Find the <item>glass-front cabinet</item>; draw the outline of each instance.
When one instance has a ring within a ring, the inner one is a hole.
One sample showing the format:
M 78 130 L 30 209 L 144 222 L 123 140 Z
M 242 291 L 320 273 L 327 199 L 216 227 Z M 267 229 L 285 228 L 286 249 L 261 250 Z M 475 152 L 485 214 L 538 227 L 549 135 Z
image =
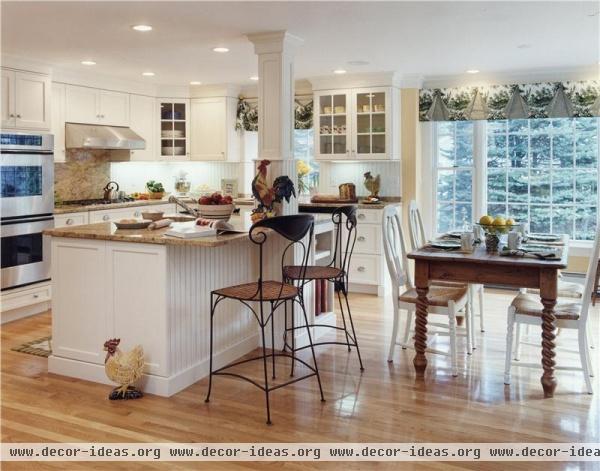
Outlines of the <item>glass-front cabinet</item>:
M 373 87 L 319 92 L 315 92 L 315 135 L 316 139 L 315 154 L 317 160 L 386 160 L 399 158 L 397 137 L 400 132 L 398 116 L 400 112 L 398 90 L 391 87 Z
M 317 158 L 323 160 L 342 160 L 350 158 L 350 132 L 351 128 L 349 107 L 350 105 L 350 95 L 345 91 L 339 91 L 334 93 L 316 94 L 315 96 L 316 108 L 315 106 L 316 114 L 314 121 L 316 127 L 315 131 L 316 141 L 315 150 Z
M 188 135 L 189 137 L 189 100 L 183 99 L 159 99 L 160 144 L 160 151 L 161 159 L 174 161 L 181 160 L 189 160 L 190 153 Z

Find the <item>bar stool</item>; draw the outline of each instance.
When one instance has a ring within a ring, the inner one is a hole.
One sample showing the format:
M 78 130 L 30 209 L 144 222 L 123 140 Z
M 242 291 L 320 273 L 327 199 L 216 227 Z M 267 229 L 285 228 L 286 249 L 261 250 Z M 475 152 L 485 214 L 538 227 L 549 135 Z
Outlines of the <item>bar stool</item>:
M 296 357 L 295 352 L 287 353 L 275 353 L 274 342 L 274 316 L 276 309 L 283 305 L 287 313 L 287 302 L 298 303 L 304 315 L 307 326 L 308 321 L 300 289 L 293 284 L 286 281 L 263 280 L 264 245 L 273 231 L 289 241 L 281 256 L 283 272 L 283 262 L 288 254 L 293 253 L 301 254 L 303 264 L 299 266 L 299 279 L 303 281 L 309 258 L 314 226 L 314 216 L 298 214 L 264 219 L 253 224 L 249 231 L 249 239 L 259 247 L 259 272 L 258 281 L 219 289 L 211 291 L 210 348 L 210 370 L 208 391 L 205 401 L 209 403 L 214 375 L 227 375 L 246 380 L 265 392 L 267 415 L 267 424 L 271 425 L 269 392 L 313 376 L 317 377 L 321 398 L 325 402 L 310 330 L 306 326 L 314 367 Z M 260 326 L 262 345 L 262 355 L 234 362 L 213 371 L 213 352 L 214 318 L 217 305 L 224 299 L 236 299 L 249 308 Z M 276 378 L 275 357 L 291 358 L 293 366 L 298 361 L 311 371 L 305 375 L 275 386 L 269 386 L 267 360 L 270 356 L 272 363 L 272 378 Z M 248 377 L 227 371 L 231 367 L 262 359 L 264 371 L 264 386 Z M 271 320 L 271 353 L 267 355 L 265 328 Z M 270 304 L 270 312 L 265 313 L 265 302 Z M 259 303 L 257 309 L 249 303 Z M 308 234 L 308 243 L 302 242 Z M 272 258 L 274 254 L 267 252 L 267 256 Z
M 356 239 L 357 211 L 356 206 L 343 206 L 336 209 L 332 214 L 332 220 L 334 224 L 335 242 L 333 255 L 331 261 L 325 266 L 307 266 L 303 274 L 301 266 L 285 266 L 283 273 L 286 280 L 296 283 L 300 290 L 300 296 L 303 297 L 304 285 L 316 280 L 326 280 L 333 283 L 338 298 L 343 327 L 321 324 L 309 324 L 296 327 L 293 312 L 291 317 L 292 325 L 288 328 L 287 311 L 285 315 L 284 350 L 288 348 L 294 353 L 310 346 L 296 347 L 294 334 L 296 330 L 306 327 L 332 328 L 344 332 L 346 341 L 342 342 L 334 341 L 316 342 L 309 346 L 330 345 L 345 345 L 350 352 L 352 347 L 356 348 L 361 372 L 364 370 L 350 308 L 348 300 L 348 273 L 351 258 Z M 292 345 L 287 342 L 287 333 L 291 331 Z M 345 314 L 347 314 L 351 330 L 347 326 Z M 345 303 L 346 313 L 343 312 Z M 342 302 L 342 295 L 345 302 Z

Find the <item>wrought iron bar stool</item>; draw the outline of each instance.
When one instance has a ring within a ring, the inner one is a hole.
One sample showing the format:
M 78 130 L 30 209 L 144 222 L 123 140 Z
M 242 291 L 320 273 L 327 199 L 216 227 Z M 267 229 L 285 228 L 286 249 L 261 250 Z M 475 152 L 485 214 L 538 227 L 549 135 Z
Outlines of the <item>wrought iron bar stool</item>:
M 285 239 L 287 244 L 281 256 L 282 270 L 287 255 L 291 253 L 301 254 L 302 263 L 298 271 L 299 280 L 303 280 L 310 254 L 310 248 L 314 227 L 314 219 L 312 215 L 295 215 L 275 217 L 256 222 L 249 230 L 249 239 L 259 247 L 259 272 L 258 281 L 219 289 L 211 291 L 210 348 L 210 371 L 208 391 L 205 401 L 209 403 L 214 375 L 226 375 L 240 378 L 249 382 L 265 392 L 267 415 L 267 424 L 271 424 L 269 392 L 313 376 L 317 377 L 321 398 L 325 402 L 310 330 L 306 326 L 314 366 L 296 357 L 295 352 L 287 353 L 275 353 L 274 342 L 274 313 L 283 304 L 287 314 L 287 302 L 298 303 L 308 324 L 307 315 L 300 295 L 302 291 L 293 284 L 285 281 L 263 280 L 264 256 L 273 257 L 272 253 L 265 253 L 264 245 L 269 237 L 275 235 L 271 231 L 275 232 Z M 223 299 L 236 299 L 249 308 L 260 326 L 262 345 L 262 355 L 234 362 L 213 371 L 213 353 L 214 319 L 216 308 Z M 291 358 L 293 366 L 298 361 L 311 372 L 307 374 L 281 384 L 269 386 L 267 359 L 272 358 L 272 378 L 276 378 L 275 357 Z M 227 370 L 235 366 L 257 360 L 263 360 L 264 374 L 264 386 L 248 377 Z M 270 320 L 271 324 L 271 353 L 267 354 L 265 329 Z M 270 312 L 266 313 L 265 302 L 270 308 Z M 308 234 L 307 244 L 303 241 Z M 258 303 L 258 306 L 253 306 L 249 303 Z
M 292 353 L 314 346 L 325 345 L 345 345 L 351 352 L 351 347 L 355 347 L 360 365 L 360 371 L 364 370 L 350 308 L 348 300 L 348 274 L 350 262 L 356 240 L 357 210 L 356 206 L 344 206 L 336 209 L 332 214 L 332 220 L 335 226 L 335 241 L 332 259 L 326 266 L 307 266 L 304 271 L 302 266 L 285 266 L 283 273 L 285 279 L 296 283 L 300 290 L 300 297 L 303 303 L 303 290 L 305 285 L 316 280 L 326 280 L 333 283 L 338 298 L 343 327 L 321 324 L 307 324 L 307 326 L 295 326 L 295 317 L 292 311 L 291 320 L 291 327 L 288 327 L 287 310 L 285 314 L 284 351 L 289 348 Z M 295 331 L 305 327 L 333 328 L 344 332 L 346 341 L 342 342 L 335 341 L 315 342 L 310 345 L 299 347 L 295 345 Z M 288 342 L 286 335 L 291 332 L 291 346 Z M 346 322 L 346 314 L 350 324 L 350 331 Z M 345 303 L 341 301 L 343 296 Z M 346 310 L 344 314 L 344 303 Z

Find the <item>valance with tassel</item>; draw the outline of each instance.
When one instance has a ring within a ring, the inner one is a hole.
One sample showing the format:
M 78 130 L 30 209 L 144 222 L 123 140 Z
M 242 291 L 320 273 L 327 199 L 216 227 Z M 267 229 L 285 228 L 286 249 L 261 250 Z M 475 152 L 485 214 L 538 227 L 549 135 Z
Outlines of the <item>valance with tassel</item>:
M 526 84 L 475 86 L 435 89 L 421 89 L 419 96 L 419 109 L 420 121 L 496 120 L 515 119 L 590 117 L 600 117 L 600 81 L 565 82 L 550 82 Z

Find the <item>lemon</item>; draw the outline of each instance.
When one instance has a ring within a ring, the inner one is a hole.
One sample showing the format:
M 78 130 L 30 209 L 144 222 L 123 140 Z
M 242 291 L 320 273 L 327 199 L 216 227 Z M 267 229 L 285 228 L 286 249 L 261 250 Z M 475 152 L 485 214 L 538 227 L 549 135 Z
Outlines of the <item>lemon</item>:
M 506 225 L 511 226 L 513 226 L 517 224 L 515 220 L 511 218 L 510 218 L 506 220 Z
M 492 225 L 497 226 L 504 226 L 506 225 L 506 221 L 503 217 L 499 216 L 498 216 L 493 220 Z
M 493 223 L 494 219 L 492 216 L 488 215 L 485 215 L 480 218 L 479 223 L 483 225 L 490 225 Z

